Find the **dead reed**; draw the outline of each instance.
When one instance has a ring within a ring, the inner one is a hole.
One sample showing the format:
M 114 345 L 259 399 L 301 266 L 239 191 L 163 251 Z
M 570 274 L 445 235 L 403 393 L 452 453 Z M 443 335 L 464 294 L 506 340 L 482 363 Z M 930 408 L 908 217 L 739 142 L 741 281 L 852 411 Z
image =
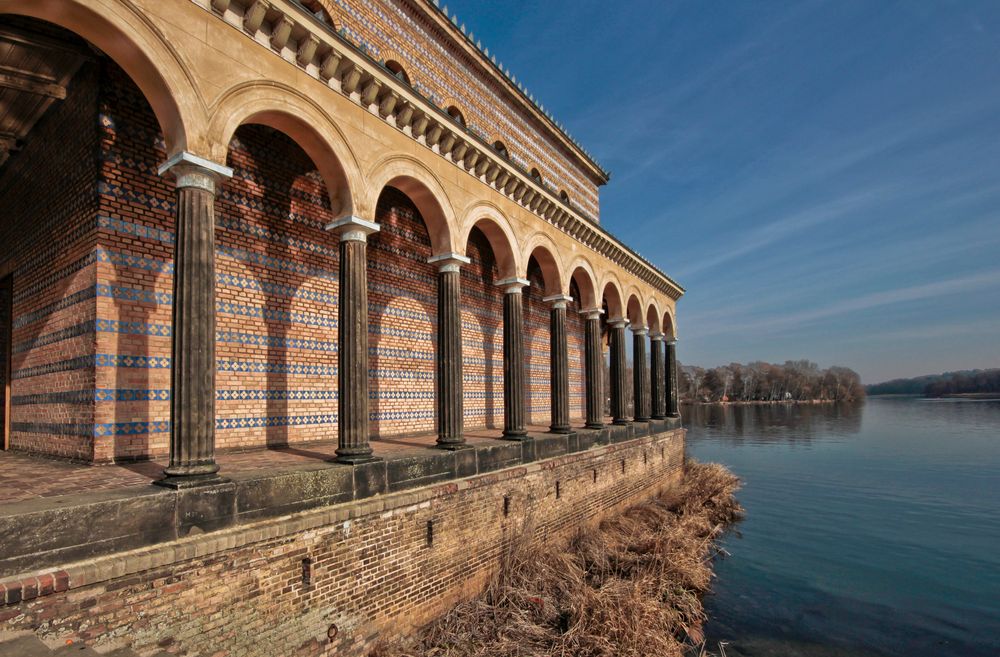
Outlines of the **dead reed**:
M 371 657 L 626 657 L 679 656 L 702 641 L 704 615 L 701 599 L 710 586 L 714 541 L 727 526 L 739 519 L 744 511 L 734 497 L 740 481 L 723 466 L 688 461 L 682 486 L 670 495 L 654 498 L 573 537 L 568 543 L 543 552 L 532 546 L 530 529 L 523 532 L 506 553 L 496 576 L 480 597 L 460 604 L 405 645 L 379 646 Z

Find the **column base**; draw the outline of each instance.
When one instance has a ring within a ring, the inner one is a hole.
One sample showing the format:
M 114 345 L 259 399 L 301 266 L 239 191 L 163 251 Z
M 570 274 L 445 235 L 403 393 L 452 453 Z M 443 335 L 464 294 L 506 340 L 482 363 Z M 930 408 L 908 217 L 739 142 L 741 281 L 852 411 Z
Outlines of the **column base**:
M 650 419 L 649 417 L 637 417 L 633 419 L 633 422 L 640 423 L 648 423 Z
M 667 415 L 668 418 L 680 418 L 680 413 L 672 413 Z
M 602 430 L 605 426 L 603 422 L 589 422 L 585 424 L 585 429 Z
M 447 451 L 456 451 L 460 450 L 473 449 L 473 446 L 466 443 L 464 439 L 459 442 L 436 442 L 435 448 Z
M 666 419 L 667 415 L 652 415 L 651 418 L 653 420 L 661 420 Z
M 349 450 L 342 451 L 338 449 L 334 462 L 354 465 L 359 464 L 382 460 L 380 457 L 373 456 L 372 451 L 370 448 L 357 451 Z
M 529 438 L 526 430 L 504 430 L 501 437 L 503 440 L 522 441 L 526 440 Z
M 220 484 L 228 482 L 229 480 L 218 475 L 217 471 L 212 473 L 189 475 L 169 475 L 162 479 L 152 481 L 153 485 L 159 486 L 176 490 L 187 489 Z
M 548 433 L 555 434 L 569 434 L 574 432 L 572 428 L 568 426 L 558 427 L 550 426 Z

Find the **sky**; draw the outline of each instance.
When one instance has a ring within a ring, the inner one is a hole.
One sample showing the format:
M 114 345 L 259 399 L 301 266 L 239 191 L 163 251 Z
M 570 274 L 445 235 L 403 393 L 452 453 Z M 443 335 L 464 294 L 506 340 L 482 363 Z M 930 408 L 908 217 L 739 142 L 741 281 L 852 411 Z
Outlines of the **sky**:
M 663 0 L 655 2 L 577 0 L 534 2 L 459 0 L 447 6 L 613 176 L 601 190 L 601 224 L 687 289 L 678 306 L 678 357 L 683 363 L 708 367 L 736 361 L 806 359 L 857 370 L 865 383 L 959 369 L 1000 366 L 1000 2 L 851 0 L 768 2 L 760 0 Z

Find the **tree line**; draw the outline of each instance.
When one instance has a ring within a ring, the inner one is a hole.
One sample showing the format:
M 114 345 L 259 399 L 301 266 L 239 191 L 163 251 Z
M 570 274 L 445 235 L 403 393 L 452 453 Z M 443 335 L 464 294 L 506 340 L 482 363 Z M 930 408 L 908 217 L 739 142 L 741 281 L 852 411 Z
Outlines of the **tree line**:
M 754 402 L 798 401 L 850 401 L 862 399 L 866 395 L 858 374 L 849 368 L 835 366 L 821 370 L 816 363 L 806 360 L 795 360 L 780 365 L 758 361 L 747 364 L 733 363 L 719 367 L 707 369 L 695 366 L 679 366 L 679 393 L 682 401 L 709 403 L 723 401 Z
M 922 395 L 930 397 L 938 397 L 955 394 L 1000 393 L 1000 369 L 975 369 L 923 376 L 906 379 L 897 379 L 865 387 L 869 395 L 904 394 Z

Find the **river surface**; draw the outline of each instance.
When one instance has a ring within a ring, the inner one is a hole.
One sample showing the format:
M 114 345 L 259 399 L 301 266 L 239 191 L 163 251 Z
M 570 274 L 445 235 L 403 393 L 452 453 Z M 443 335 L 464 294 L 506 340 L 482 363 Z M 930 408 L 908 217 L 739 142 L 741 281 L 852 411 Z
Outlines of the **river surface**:
M 716 580 L 707 603 L 709 648 L 718 654 L 721 640 L 726 656 L 880 657 L 995 657 L 1000 655 L 1000 402 L 874 397 L 859 405 L 684 407 L 690 457 L 726 464 L 745 481 L 739 496 L 748 517 L 722 539 L 729 556 L 716 562 Z

